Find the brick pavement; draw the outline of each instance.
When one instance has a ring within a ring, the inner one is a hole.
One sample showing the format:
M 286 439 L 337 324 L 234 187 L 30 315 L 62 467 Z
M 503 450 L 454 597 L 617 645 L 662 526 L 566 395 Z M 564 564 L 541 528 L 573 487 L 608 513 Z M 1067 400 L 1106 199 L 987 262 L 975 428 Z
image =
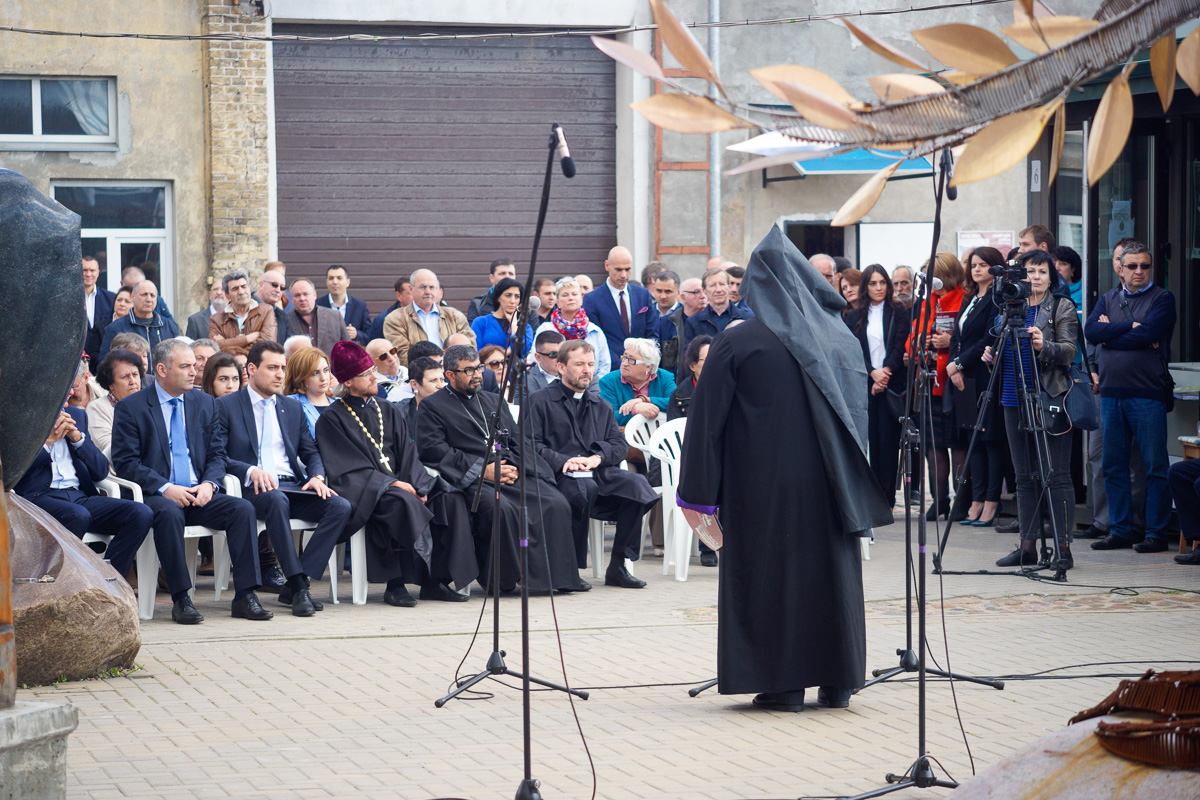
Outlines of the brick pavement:
M 432 706 L 450 682 L 480 614 L 481 594 L 467 604 L 422 603 L 413 610 L 382 605 L 382 586 L 373 586 L 368 606 L 332 605 L 313 619 L 295 619 L 270 600 L 279 617 L 259 624 L 228 618 L 228 603 L 212 604 L 211 585 L 202 583 L 196 600 L 208 621 L 192 628 L 173 625 L 165 601 L 154 621 L 143 624 L 142 669 L 127 677 L 19 691 L 19 699 L 72 701 L 80 710 L 80 726 L 69 742 L 70 797 L 429 798 L 511 797 L 522 777 L 520 692 L 488 681 L 480 686 L 495 696 Z M 692 700 L 683 686 L 592 690 L 591 699 L 575 703 L 604 798 L 767 798 L 859 792 L 881 784 L 884 773 L 903 771 L 916 755 L 916 684 L 891 681 L 858 694 L 848 710 L 781 714 L 753 710 L 747 697 L 722 697 L 712 690 Z M 1178 567 L 1165 555 L 1091 552 L 1081 541 L 1069 584 L 1037 583 L 1013 576 L 947 575 L 945 627 L 951 646 L 951 669 L 972 675 L 1016 674 L 1091 661 L 1188 659 L 1200 652 L 1199 596 L 1148 592 L 1119 597 L 1080 584 L 1200 587 L 1200 570 Z M 641 592 L 597 586 L 591 593 L 554 599 L 571 683 L 581 687 L 700 682 L 714 674 L 717 571 L 693 565 L 687 584 L 662 576 L 660 559 L 646 558 L 637 573 L 651 584 Z M 971 769 L 954 714 L 955 694 L 977 769 L 995 762 L 1105 696 L 1117 679 L 1009 681 L 1006 690 L 930 681 L 928 749 L 959 780 Z M 537 692 L 532 698 L 534 771 L 546 799 L 590 797 L 591 774 L 570 705 L 561 693 Z M 902 526 L 879 530 L 870 561 L 864 562 L 870 667 L 891 667 L 904 640 Z M 946 556 L 947 569 L 981 570 L 1012 547 L 1013 536 L 956 529 Z M 533 673 L 551 680 L 562 678 L 549 598 L 531 600 Z M 519 603 L 506 597 L 502 602 L 502 644 L 511 667 L 520 668 Z M 463 673 L 481 669 L 490 649 L 490 610 Z M 942 617 L 928 619 L 934 659 L 945 666 Z M 1084 668 L 1081 672 L 1141 672 L 1145 664 Z M 945 790 L 907 790 L 897 798 L 945 797 Z M 938 596 L 938 576 L 930 576 L 930 598 Z

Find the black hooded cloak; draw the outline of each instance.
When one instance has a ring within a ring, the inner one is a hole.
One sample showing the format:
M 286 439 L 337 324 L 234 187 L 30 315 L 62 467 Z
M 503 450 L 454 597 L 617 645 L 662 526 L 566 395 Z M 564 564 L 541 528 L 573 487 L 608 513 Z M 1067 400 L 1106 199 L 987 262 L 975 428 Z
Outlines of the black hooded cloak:
M 858 537 L 865 528 L 890 523 L 892 515 L 865 458 L 866 374 L 859 343 L 839 318 L 844 302 L 777 227 L 755 248 L 741 288 L 757 317 L 726 330 L 714 340 L 692 400 L 684 439 L 679 497 L 685 506 L 711 511 L 718 506 L 724 531 L 719 590 L 718 671 L 721 694 L 793 691 L 813 686 L 861 688 L 865 673 L 865 623 Z

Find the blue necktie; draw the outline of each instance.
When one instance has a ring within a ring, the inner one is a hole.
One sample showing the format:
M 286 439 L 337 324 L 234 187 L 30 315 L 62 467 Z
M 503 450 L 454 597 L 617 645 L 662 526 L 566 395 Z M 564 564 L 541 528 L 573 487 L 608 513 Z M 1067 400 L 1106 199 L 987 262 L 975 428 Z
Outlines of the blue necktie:
M 189 455 L 183 415 L 182 398 L 175 398 L 170 401 L 173 406 L 170 431 L 170 445 L 172 461 L 172 471 L 171 482 L 179 486 L 188 487 L 192 485 L 190 474 Z

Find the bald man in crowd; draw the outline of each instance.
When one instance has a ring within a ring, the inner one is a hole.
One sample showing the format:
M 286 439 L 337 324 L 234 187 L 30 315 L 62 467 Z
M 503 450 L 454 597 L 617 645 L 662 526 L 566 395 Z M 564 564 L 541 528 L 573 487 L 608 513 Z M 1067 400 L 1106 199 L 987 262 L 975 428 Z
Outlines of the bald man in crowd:
M 809 263 L 816 269 L 833 285 L 833 277 L 836 272 L 836 264 L 833 258 L 825 253 L 812 255 L 809 259 Z
M 608 277 L 604 283 L 587 294 L 582 304 L 589 320 L 599 326 L 605 335 L 611 353 L 623 353 L 625 349 L 624 343 L 626 338 L 645 338 L 658 339 L 659 317 L 656 305 L 649 291 L 644 287 L 633 285 L 629 282 L 633 267 L 632 255 L 628 249 L 618 245 L 610 250 L 604 265 Z

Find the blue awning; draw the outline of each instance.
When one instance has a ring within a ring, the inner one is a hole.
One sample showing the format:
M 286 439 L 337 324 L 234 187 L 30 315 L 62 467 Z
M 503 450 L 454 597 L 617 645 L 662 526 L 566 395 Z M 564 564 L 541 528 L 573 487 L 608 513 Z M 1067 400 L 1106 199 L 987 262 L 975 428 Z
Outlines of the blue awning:
M 793 166 L 800 174 L 813 175 L 830 175 L 873 174 L 895 162 L 895 155 L 868 150 L 857 150 L 823 158 L 793 162 Z M 932 166 L 927 158 L 918 158 L 902 162 L 895 174 L 932 174 Z

